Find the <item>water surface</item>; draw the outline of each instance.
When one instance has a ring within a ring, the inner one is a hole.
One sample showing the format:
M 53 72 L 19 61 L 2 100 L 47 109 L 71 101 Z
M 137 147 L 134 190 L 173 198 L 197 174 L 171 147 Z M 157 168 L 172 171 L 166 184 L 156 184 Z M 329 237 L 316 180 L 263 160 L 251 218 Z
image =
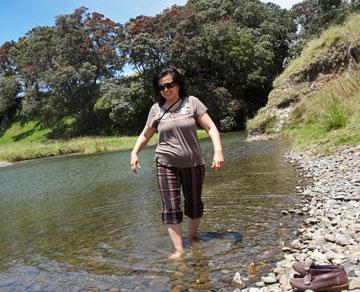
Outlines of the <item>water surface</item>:
M 290 240 L 292 232 L 297 227 L 296 218 L 282 217 L 281 210 L 291 208 L 297 202 L 294 188 L 297 178 L 294 169 L 280 157 L 286 149 L 285 143 L 277 141 L 257 142 L 245 142 L 243 132 L 222 134 L 226 168 L 214 173 L 209 167 L 212 156 L 211 140 L 206 139 L 201 142 L 207 163 L 204 193 L 205 212 L 200 228 L 199 241 L 191 251 L 184 238 L 187 255 L 180 261 L 167 261 L 171 249 L 167 233 L 161 222 L 161 203 L 156 180 L 153 160 L 154 148 L 147 148 L 140 153 L 141 169 L 139 175 L 133 175 L 129 168 L 129 151 L 85 156 L 71 156 L 26 162 L 0 169 L 0 291 L 16 291 L 83 290 L 94 288 L 102 290 L 118 288 L 122 291 L 169 291 L 176 288 L 198 291 L 232 291 L 236 286 L 230 281 L 237 270 L 250 283 L 274 268 L 274 263 L 281 258 L 281 244 Z M 247 275 L 247 267 L 253 261 L 257 268 L 257 276 Z M 186 221 L 182 228 L 186 231 Z

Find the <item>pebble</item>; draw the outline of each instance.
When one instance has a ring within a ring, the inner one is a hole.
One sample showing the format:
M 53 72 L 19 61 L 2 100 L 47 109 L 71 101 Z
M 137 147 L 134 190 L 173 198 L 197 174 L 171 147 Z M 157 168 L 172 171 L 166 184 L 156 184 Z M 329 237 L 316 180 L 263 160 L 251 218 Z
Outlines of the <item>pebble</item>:
M 265 284 L 272 284 L 277 283 L 277 281 L 275 277 L 269 276 L 267 277 L 263 277 L 262 279 Z
M 352 289 L 360 289 L 360 278 L 350 278 L 350 282 L 349 287 L 350 291 Z
M 233 282 L 235 282 L 238 288 L 245 288 L 246 285 L 243 281 L 241 277 L 239 272 L 236 272 L 233 278 Z
M 260 287 L 264 287 L 265 286 L 265 282 L 261 281 L 258 282 L 257 283 L 256 281 L 255 286 Z

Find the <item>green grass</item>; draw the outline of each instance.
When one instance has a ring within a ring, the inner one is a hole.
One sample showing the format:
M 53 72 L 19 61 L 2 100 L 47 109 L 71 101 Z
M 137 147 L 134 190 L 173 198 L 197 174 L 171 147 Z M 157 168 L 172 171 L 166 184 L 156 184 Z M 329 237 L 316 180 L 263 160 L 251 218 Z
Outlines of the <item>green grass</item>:
M 11 143 L 22 142 L 20 143 L 31 142 L 29 143 L 35 142 L 40 143 L 38 142 L 43 142 L 47 140 L 47 134 L 51 131 L 48 129 L 42 129 L 36 122 L 32 121 L 22 125 L 18 122 L 14 123 L 0 138 L 0 146 L 5 145 Z
M 291 122 L 283 132 L 292 137 L 295 146 L 304 146 L 311 147 L 316 146 L 322 152 L 328 152 L 334 150 L 338 147 L 344 145 L 360 145 L 360 75 L 351 75 L 345 74 L 327 85 L 326 87 L 305 97 L 297 107 L 293 113 Z
M 107 152 L 132 149 L 138 136 L 106 137 L 84 137 L 67 140 L 53 140 L 47 139 L 47 134 L 51 131 L 48 129 L 41 129 L 36 122 L 30 122 L 22 126 L 18 123 L 14 123 L 11 128 L 6 131 L 0 138 L 0 160 L 13 162 L 18 161 L 45 157 L 69 154 L 87 154 L 101 152 Z M 198 135 L 200 139 L 207 137 L 207 133 L 203 130 L 199 130 Z M 157 133 L 149 142 L 148 146 L 157 144 Z
M 325 132 L 320 128 L 318 123 L 312 123 L 310 124 L 302 125 L 298 125 L 290 129 L 288 129 L 283 132 L 292 138 L 292 144 L 294 148 L 311 149 L 316 152 L 321 153 L 331 153 L 335 151 L 340 147 L 347 145 L 360 145 L 360 128 L 351 126 L 344 128 L 337 129 L 330 132 Z

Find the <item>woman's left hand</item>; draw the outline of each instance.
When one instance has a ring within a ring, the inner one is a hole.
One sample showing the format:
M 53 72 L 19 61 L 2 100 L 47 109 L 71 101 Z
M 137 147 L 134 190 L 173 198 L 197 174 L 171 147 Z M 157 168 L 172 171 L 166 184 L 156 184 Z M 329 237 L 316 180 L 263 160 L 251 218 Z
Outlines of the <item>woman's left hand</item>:
M 214 154 L 212 165 L 212 169 L 214 169 L 216 171 L 223 167 L 224 164 L 224 160 L 222 151 L 215 151 Z

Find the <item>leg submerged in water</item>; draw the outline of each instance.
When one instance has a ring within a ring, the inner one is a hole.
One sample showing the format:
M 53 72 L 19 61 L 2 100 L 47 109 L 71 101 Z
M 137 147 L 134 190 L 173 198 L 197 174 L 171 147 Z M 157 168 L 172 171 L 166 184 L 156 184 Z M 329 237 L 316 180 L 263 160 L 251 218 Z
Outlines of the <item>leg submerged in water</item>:
M 192 246 L 194 242 L 195 242 L 197 238 L 197 234 L 200 222 L 200 218 L 193 219 L 189 218 L 188 219 L 188 241 L 190 245 L 191 246 Z
M 177 259 L 181 258 L 184 253 L 183 245 L 181 235 L 181 225 L 180 223 L 178 224 L 167 224 L 167 227 L 168 231 L 172 244 L 175 249 L 175 252 L 169 256 L 169 259 Z

